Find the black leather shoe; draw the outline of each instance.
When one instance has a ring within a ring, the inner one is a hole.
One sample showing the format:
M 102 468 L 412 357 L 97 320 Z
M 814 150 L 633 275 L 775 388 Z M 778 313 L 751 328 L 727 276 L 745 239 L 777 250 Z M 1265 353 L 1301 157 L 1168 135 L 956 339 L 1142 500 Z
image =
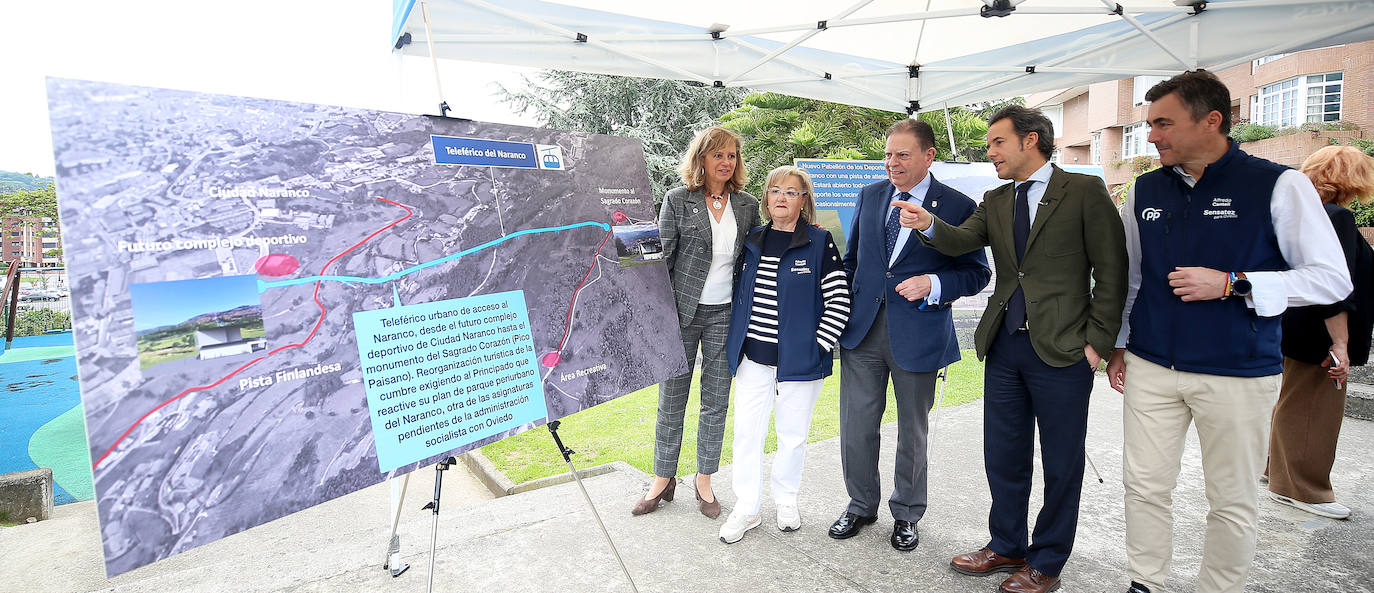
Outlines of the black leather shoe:
M 1151 593 L 1148 587 L 1137 582 L 1132 581 L 1127 593 Z
M 861 531 L 862 527 L 873 523 L 877 520 L 877 516 L 865 517 L 849 512 L 845 512 L 841 517 L 834 522 L 828 531 L 829 537 L 836 539 L 847 539 L 856 535 Z
M 919 537 L 916 524 L 912 522 L 901 520 L 896 520 L 890 542 L 893 548 L 899 551 L 910 551 L 915 549 L 918 545 L 919 541 Z

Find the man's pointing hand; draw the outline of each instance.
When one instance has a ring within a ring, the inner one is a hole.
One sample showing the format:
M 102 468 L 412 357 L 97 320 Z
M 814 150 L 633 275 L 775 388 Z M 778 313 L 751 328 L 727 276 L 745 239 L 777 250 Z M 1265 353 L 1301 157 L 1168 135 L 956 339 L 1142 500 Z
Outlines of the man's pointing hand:
M 924 232 L 932 225 L 932 215 L 921 206 L 907 201 L 893 201 L 891 205 L 902 209 L 900 216 L 900 222 L 903 227 L 910 228 Z

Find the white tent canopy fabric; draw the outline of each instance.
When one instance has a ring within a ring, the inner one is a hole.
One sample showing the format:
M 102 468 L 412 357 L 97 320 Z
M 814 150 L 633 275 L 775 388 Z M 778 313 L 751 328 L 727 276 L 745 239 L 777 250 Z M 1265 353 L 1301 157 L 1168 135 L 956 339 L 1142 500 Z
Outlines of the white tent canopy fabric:
M 393 40 L 399 53 L 442 58 L 642 77 L 688 80 L 714 86 L 743 87 L 895 111 L 923 111 L 1139 75 L 1169 75 L 1196 69 L 1218 70 L 1272 54 L 1374 39 L 1374 2 L 1342 0 L 1218 0 L 1206 3 L 1092 0 L 906 0 L 862 0 L 841 9 L 831 2 L 779 1 L 676 3 L 671 10 L 651 2 L 616 6 L 612 12 L 532 0 L 396 0 Z M 699 15 L 708 24 L 690 25 L 646 18 L 655 11 Z

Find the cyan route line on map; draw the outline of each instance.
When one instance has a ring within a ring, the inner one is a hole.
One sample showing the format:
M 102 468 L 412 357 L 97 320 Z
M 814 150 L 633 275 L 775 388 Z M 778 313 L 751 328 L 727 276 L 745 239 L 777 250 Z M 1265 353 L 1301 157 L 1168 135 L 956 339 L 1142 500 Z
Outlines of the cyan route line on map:
M 594 226 L 608 232 L 612 229 L 608 224 L 590 221 L 555 227 L 525 229 L 462 251 L 381 277 L 373 278 L 333 275 L 318 275 L 272 282 L 257 281 L 260 294 L 268 289 L 295 285 L 318 281 L 329 281 L 352 282 L 370 284 L 379 284 L 391 281 L 414 272 L 460 258 L 464 256 L 496 245 L 513 238 L 527 234 L 563 231 L 581 227 Z

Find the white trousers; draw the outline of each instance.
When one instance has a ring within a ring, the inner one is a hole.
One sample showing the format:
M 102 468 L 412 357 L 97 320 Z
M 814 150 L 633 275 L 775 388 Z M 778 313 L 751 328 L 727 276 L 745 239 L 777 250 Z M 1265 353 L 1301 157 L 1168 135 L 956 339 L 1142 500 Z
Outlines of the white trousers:
M 1257 534 L 1258 492 L 1256 481 L 1265 466 L 1271 412 L 1278 396 L 1281 376 L 1229 377 L 1176 371 L 1127 353 L 1124 406 L 1124 474 L 1127 552 L 1130 578 L 1160 592 L 1169 571 L 1173 540 L 1172 494 L 1179 474 L 1185 439 L 1190 422 L 1196 426 L 1200 444 L 1206 494 L 1210 508 L 1207 516 L 1197 593 L 1242 593 L 1255 554 Z
M 733 458 L 732 488 L 737 499 L 735 511 L 747 515 L 757 515 L 761 505 L 764 445 L 768 430 L 770 411 L 774 417 L 778 445 L 771 476 L 772 493 L 776 504 L 796 505 L 804 463 L 805 449 L 814 407 L 824 384 L 824 379 L 808 381 L 776 381 L 776 367 L 758 364 L 745 357 L 739 366 L 735 379 Z

